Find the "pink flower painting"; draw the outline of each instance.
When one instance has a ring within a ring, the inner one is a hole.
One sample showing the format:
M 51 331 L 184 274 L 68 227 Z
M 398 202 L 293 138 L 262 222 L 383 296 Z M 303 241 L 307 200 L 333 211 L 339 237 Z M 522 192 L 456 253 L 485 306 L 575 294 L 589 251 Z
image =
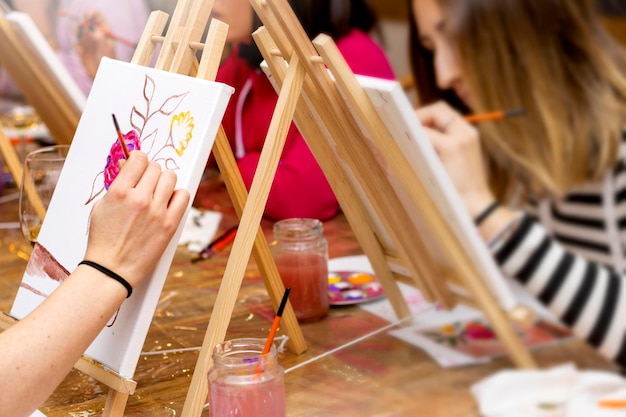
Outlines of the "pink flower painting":
M 154 79 L 146 74 L 140 100 L 132 106 L 128 114 L 127 123 L 133 128 L 125 134 L 124 138 L 129 150 L 141 150 L 147 154 L 150 160 L 158 162 L 164 169 L 176 170 L 180 169 L 179 162 L 190 143 L 194 138 L 195 122 L 195 117 L 189 109 L 184 108 L 185 99 L 189 92 L 184 92 L 168 95 L 163 99 L 156 99 L 158 86 Z M 124 158 L 123 150 L 113 127 L 111 133 L 112 144 L 109 153 L 104 162 L 105 168 L 94 179 L 90 195 L 84 205 L 89 204 L 107 190 L 119 172 L 119 160 Z
M 104 186 L 107 190 L 119 172 L 119 161 L 125 158 L 122 146 L 119 139 L 113 142 L 108 156 L 107 157 L 104 173 Z M 129 151 L 137 150 L 141 150 L 141 143 L 137 134 L 134 130 L 133 130 L 124 135 L 124 141 L 126 144 Z

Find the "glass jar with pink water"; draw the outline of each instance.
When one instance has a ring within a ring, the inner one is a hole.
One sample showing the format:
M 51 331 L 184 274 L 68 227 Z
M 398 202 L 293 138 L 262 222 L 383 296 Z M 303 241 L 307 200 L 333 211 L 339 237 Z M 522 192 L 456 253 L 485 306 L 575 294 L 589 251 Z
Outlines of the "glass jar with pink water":
M 273 227 L 274 240 L 270 246 L 271 251 L 281 278 L 285 287 L 291 287 L 289 299 L 298 321 L 308 321 L 320 319 L 328 313 L 329 307 L 328 284 L 328 244 L 323 235 L 323 223 L 316 219 L 300 218 L 292 218 L 276 222 Z
M 277 351 L 273 345 L 267 354 L 262 354 L 265 343 L 265 339 L 247 338 L 229 340 L 219 344 L 213 350 L 213 365 L 208 373 L 209 391 L 209 405 L 211 417 L 286 417 L 284 376 L 284 370 L 277 360 Z

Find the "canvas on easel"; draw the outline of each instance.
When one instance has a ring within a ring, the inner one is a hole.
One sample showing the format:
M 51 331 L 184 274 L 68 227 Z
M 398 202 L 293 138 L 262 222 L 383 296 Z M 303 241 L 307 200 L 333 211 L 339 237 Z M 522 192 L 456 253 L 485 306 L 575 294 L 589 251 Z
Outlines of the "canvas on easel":
M 75 130 L 86 102 L 86 96 L 80 89 L 47 41 L 28 14 L 16 11 L 9 11 L 0 16 L 0 42 L 2 49 L 0 56 L 0 65 L 5 68 L 27 102 L 34 108 L 54 139 L 57 144 L 69 144 L 74 136 Z
M 298 126 L 327 177 L 363 249 L 389 297 L 398 317 L 407 317 L 406 304 L 398 292 L 396 279 L 408 279 L 419 288 L 427 299 L 447 308 L 468 299 L 483 312 L 494 327 L 514 363 L 520 367 L 535 367 L 534 361 L 512 329 L 510 315 L 518 312 L 516 300 L 495 266 L 444 170 L 422 131 L 415 117 L 407 114 L 412 107 L 398 96 L 401 87 L 375 80 L 357 79 L 350 70 L 330 37 L 321 34 L 311 43 L 286 0 L 251 0 L 264 26 L 253 35 L 281 92 L 286 88 L 283 79 L 292 68 L 294 55 L 306 74 L 302 89 L 291 94 L 301 97 L 295 116 Z
M 228 86 L 104 58 L 99 68 L 86 106 L 78 126 L 64 166 L 12 308 L 11 317 L 22 319 L 49 295 L 81 261 L 86 248 L 88 223 L 92 206 L 104 194 L 118 171 L 117 160 L 121 157 L 115 128 L 110 115 L 115 114 L 124 133 L 136 132 L 134 147 L 143 150 L 151 160 L 159 162 L 162 167 L 177 172 L 177 187 L 188 189 L 193 197 L 198 186 L 224 112 L 232 91 Z M 85 355 L 128 378 L 132 378 L 153 315 L 182 229 L 180 228 L 163 255 L 150 280 L 136 290 L 132 297 L 127 300 L 88 349 Z

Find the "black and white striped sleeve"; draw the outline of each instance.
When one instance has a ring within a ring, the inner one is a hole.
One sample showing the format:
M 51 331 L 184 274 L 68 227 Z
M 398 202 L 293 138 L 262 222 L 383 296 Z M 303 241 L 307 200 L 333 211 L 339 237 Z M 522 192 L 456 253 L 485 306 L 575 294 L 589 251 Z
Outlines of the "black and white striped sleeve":
M 503 242 L 493 249 L 494 255 L 504 274 L 520 282 L 558 317 L 562 322 L 570 327 L 577 337 L 585 340 L 603 355 L 626 368 L 626 291 L 622 288 L 624 278 L 606 267 L 589 261 L 566 250 L 547 233 L 545 229 L 528 215 L 524 215 L 517 229 Z

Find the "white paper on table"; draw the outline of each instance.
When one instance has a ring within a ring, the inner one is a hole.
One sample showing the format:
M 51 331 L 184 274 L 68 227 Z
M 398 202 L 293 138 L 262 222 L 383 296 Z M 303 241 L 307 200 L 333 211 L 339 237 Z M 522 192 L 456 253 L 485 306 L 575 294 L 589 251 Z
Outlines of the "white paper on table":
M 188 250 L 196 253 L 201 251 L 206 248 L 213 239 L 218 229 L 223 216 L 221 212 L 202 210 L 192 207 L 186 219 L 178 244 L 187 246 Z
M 576 369 L 575 365 L 569 363 L 542 370 L 507 370 L 499 371 L 473 385 L 470 390 L 478 403 L 481 416 L 486 417 L 606 417 L 626 415 L 624 409 L 603 408 L 599 406 L 600 400 L 626 400 L 626 380 L 619 375 L 610 372 L 589 370 L 583 371 Z
M 468 365 L 488 362 L 490 358 L 481 358 L 479 359 L 469 355 L 441 345 L 421 335 L 419 331 L 456 322 L 465 322 L 471 320 L 480 320 L 482 316 L 480 312 L 472 308 L 462 305 L 458 305 L 453 310 L 447 311 L 433 309 L 415 317 L 413 325 L 389 331 L 389 334 L 423 350 L 436 360 L 439 365 L 443 367 L 451 367 Z
M 478 362 L 476 359 L 467 355 L 445 348 L 417 334 L 418 330 L 445 324 L 457 320 L 464 320 L 480 318 L 481 314 L 476 310 L 461 305 L 450 311 L 440 310 L 431 303 L 427 302 L 418 289 L 410 285 L 398 281 L 398 286 L 406 301 L 412 316 L 413 325 L 390 331 L 389 334 L 424 350 L 442 366 L 458 366 Z M 347 270 L 374 273 L 373 269 L 366 255 L 337 258 L 329 260 L 329 271 L 336 270 Z M 359 307 L 391 323 L 399 321 L 388 299 L 384 298 L 376 301 L 359 304 Z
M 427 353 L 443 367 L 450 367 L 463 366 L 484 363 L 489 361 L 491 357 L 477 357 L 439 343 L 424 335 L 423 331 L 455 323 L 466 323 L 471 321 L 486 322 L 482 313 L 474 308 L 460 304 L 451 310 L 445 310 L 425 300 L 420 291 L 416 288 L 398 281 L 398 286 L 406 301 L 412 316 L 410 325 L 391 330 L 389 334 L 423 350 Z M 336 270 L 346 270 L 367 272 L 374 274 L 373 268 L 365 255 L 329 259 L 329 271 Z M 547 322 L 554 324 L 559 324 L 553 315 L 517 283 L 511 282 L 511 287 L 516 299 L 536 312 L 538 316 Z M 360 304 L 359 307 L 391 323 L 399 321 L 388 299 L 382 299 Z

